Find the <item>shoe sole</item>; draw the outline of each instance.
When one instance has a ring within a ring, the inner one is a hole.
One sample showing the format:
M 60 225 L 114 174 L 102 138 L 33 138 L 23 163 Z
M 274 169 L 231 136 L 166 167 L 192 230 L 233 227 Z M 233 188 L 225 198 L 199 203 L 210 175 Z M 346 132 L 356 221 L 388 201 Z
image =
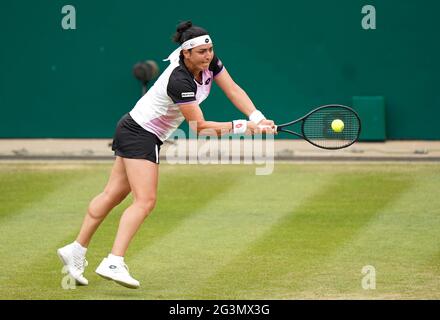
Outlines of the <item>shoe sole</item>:
M 137 289 L 141 286 L 136 286 L 125 283 L 120 281 L 114 280 L 112 280 L 122 286 L 126 287 L 127 288 L 133 289 Z
M 108 280 L 112 281 L 113 279 L 97 272 L 95 270 L 96 275 L 97 274 L 101 277 L 107 280 Z
M 64 266 L 67 266 L 68 264 L 65 260 L 59 249 L 57 250 L 57 254 L 60 260 Z M 69 271 L 68 273 L 75 281 L 77 285 L 83 286 L 87 286 L 89 284 L 85 284 L 80 282 L 71 275 Z
M 95 271 L 95 273 L 99 275 L 101 277 L 107 280 L 112 281 L 113 281 L 118 284 L 127 288 L 133 289 L 137 289 L 141 286 L 137 286 L 131 285 L 127 283 L 120 281 L 119 281 Z

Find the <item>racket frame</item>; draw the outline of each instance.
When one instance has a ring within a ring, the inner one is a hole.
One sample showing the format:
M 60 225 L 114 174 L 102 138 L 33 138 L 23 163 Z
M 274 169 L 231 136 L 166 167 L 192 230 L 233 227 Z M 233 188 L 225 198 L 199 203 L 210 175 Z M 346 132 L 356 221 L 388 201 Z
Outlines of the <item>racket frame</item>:
M 323 149 L 334 150 L 345 148 L 351 145 L 357 141 L 360 135 L 361 131 L 361 123 L 360 118 L 356 111 L 349 107 L 344 105 L 334 104 L 330 104 L 328 105 L 324 105 L 319 107 L 312 110 L 302 117 L 298 119 L 276 126 L 277 132 L 285 132 L 296 136 L 305 140 L 315 146 Z M 359 127 L 356 139 L 355 139 L 349 144 L 345 145 L 342 147 L 325 147 L 317 144 L 307 138 L 304 134 L 304 125 L 306 118 L 322 109 L 330 108 L 328 107 L 339 107 L 348 110 L 353 113 L 358 120 L 359 124 Z M 296 123 L 301 122 L 301 134 L 288 129 L 284 129 L 285 127 L 290 126 Z

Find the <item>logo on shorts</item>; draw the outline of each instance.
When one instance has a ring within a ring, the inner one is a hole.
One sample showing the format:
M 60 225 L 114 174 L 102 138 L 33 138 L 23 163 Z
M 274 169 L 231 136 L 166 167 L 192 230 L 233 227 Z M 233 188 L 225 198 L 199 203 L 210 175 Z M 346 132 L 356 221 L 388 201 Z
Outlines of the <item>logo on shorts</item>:
M 244 125 L 240 123 L 236 125 L 235 128 L 237 128 L 237 129 L 242 127 Z
M 183 97 L 181 98 L 194 97 L 195 97 L 195 93 L 193 92 L 182 92 L 181 96 Z

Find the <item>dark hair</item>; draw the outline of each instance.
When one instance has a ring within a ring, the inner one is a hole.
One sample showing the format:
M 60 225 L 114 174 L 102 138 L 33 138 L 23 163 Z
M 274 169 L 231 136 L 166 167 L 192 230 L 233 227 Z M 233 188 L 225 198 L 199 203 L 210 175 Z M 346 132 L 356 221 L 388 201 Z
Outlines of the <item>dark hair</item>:
M 176 32 L 173 37 L 173 41 L 180 44 L 184 43 L 185 41 L 201 36 L 209 34 L 206 30 L 200 27 L 196 26 L 193 25 L 191 21 L 185 21 L 180 23 L 177 27 Z

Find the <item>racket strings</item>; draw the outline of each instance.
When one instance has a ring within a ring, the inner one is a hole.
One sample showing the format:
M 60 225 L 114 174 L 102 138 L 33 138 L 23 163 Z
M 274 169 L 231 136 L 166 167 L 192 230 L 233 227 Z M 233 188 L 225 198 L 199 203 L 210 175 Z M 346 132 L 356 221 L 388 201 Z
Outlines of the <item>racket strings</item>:
M 351 144 L 357 140 L 360 130 L 360 122 L 357 116 L 349 109 L 338 106 L 326 107 L 328 108 L 319 109 L 315 112 L 311 113 L 306 119 L 304 119 L 302 131 L 305 138 L 317 146 L 330 149 L 335 149 L 342 148 Z M 337 119 L 341 120 L 344 124 L 344 128 L 339 132 L 334 131 L 332 128 L 332 122 Z

